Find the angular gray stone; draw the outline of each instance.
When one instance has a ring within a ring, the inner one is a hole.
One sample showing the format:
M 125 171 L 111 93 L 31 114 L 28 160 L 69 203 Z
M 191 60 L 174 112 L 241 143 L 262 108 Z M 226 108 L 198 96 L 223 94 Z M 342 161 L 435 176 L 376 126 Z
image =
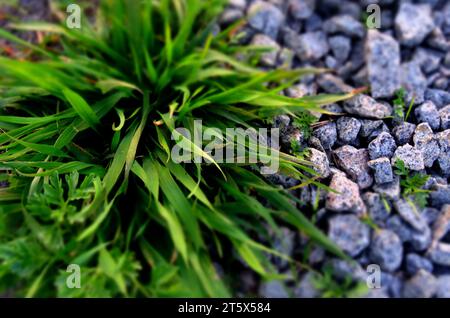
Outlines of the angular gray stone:
M 303 20 L 310 18 L 314 12 L 316 4 L 316 0 L 289 0 L 288 9 L 288 10 L 292 17 L 296 19 Z
M 317 289 L 314 284 L 314 274 L 311 272 L 307 272 L 301 279 L 299 284 L 294 290 L 294 295 L 299 298 L 316 298 L 320 297 L 320 290 Z
M 433 130 L 435 130 L 439 129 L 440 125 L 440 117 L 437 108 L 434 103 L 430 101 L 426 101 L 426 102 L 419 106 L 415 108 L 415 115 L 418 121 L 422 123 L 424 122 L 428 123 Z
M 317 128 L 313 131 L 313 136 L 314 136 L 319 139 L 324 149 L 328 150 L 331 149 L 337 140 L 337 132 L 336 123 L 334 122 L 330 122 L 326 124 Z
M 419 64 L 422 70 L 427 74 L 429 74 L 437 70 L 441 64 L 442 59 L 444 55 L 440 52 L 430 49 L 421 48 L 417 48 L 415 52 L 413 57 L 413 61 Z
M 436 159 L 438 159 L 440 152 L 440 148 L 438 142 L 435 137 L 431 128 L 428 123 L 420 123 L 416 128 L 413 139 L 415 148 L 421 151 L 423 158 L 425 167 L 432 167 Z
M 290 43 L 287 43 L 287 46 L 293 49 L 296 54 L 301 61 L 306 61 L 310 62 L 315 61 L 323 57 L 328 53 L 329 49 L 327 38 L 324 32 L 318 31 L 302 33 L 301 35 L 290 38 Z
M 417 126 L 413 124 L 408 122 L 404 122 L 400 124 L 393 128 L 392 133 L 398 145 L 404 145 L 410 142 L 416 127 Z
M 446 204 L 450 204 L 450 186 L 446 185 L 437 185 L 433 187 L 432 191 L 429 196 L 429 201 L 431 202 L 431 206 L 432 206 L 439 209 L 444 205 Z
M 260 287 L 259 288 L 259 295 L 264 298 L 288 298 L 289 294 L 287 293 L 286 289 L 281 282 L 277 280 L 272 280 L 274 281 L 265 282 L 261 283 Z
M 365 30 L 363 24 L 359 21 L 349 15 L 338 15 L 331 18 L 324 23 L 323 29 L 328 33 L 332 34 L 341 33 L 351 37 L 361 38 L 365 35 Z
M 329 267 L 333 269 L 333 275 L 335 278 L 344 280 L 349 278 L 349 277 L 355 281 L 365 281 L 367 277 L 367 273 L 358 263 L 336 258 L 333 258 L 326 262 L 325 267 Z
M 368 146 L 369 157 L 373 160 L 378 158 L 385 157 L 390 158 L 392 157 L 397 146 L 393 137 L 389 133 L 383 132 L 380 135 L 370 142 Z
M 446 90 L 434 89 L 427 89 L 425 93 L 425 100 L 429 100 L 433 102 L 436 106 L 439 110 L 440 109 L 449 104 L 450 104 L 450 92 L 444 91 Z
M 358 185 L 350 180 L 342 173 L 337 173 L 333 175 L 333 176 L 329 186 L 330 188 L 335 190 L 337 193 L 331 191 L 327 193 L 326 202 L 326 209 L 337 212 L 346 212 L 344 211 L 353 212 L 359 214 L 363 213 L 365 210 L 365 206 L 360 196 L 359 189 Z
M 358 119 L 351 117 L 341 117 L 336 121 L 337 127 L 337 131 L 340 142 L 341 141 L 346 144 L 351 143 L 355 141 L 358 135 L 359 131 L 361 127 L 361 123 Z
M 435 293 L 437 289 L 437 282 L 435 277 L 431 274 L 425 270 L 421 269 L 409 280 L 405 284 L 403 288 L 403 297 L 408 298 L 431 298 Z
M 436 222 L 434 223 L 433 230 L 433 239 L 434 241 L 438 241 L 442 239 L 450 230 L 450 205 L 444 205 L 442 209 L 441 213 L 437 218 Z
M 437 278 L 437 282 L 436 297 L 439 298 L 450 298 L 450 275 L 443 275 L 438 277 Z
M 408 106 L 414 97 L 414 104 L 419 104 L 424 102 L 424 95 L 428 85 L 426 77 L 423 74 L 418 63 L 414 62 L 409 62 L 401 64 L 401 83 L 402 87 L 406 89 L 406 94 L 405 99 Z
M 388 229 L 396 233 L 399 238 L 400 238 L 402 242 L 409 242 L 411 239 L 413 233 L 411 227 L 410 227 L 404 222 L 402 220 L 398 215 L 392 215 L 386 222 L 386 229 Z
M 309 148 L 309 153 L 307 157 L 306 157 L 313 165 L 313 169 L 317 174 L 319 178 L 325 178 L 329 177 L 331 173 L 330 171 L 329 162 L 326 154 L 320 151 L 313 148 Z
M 259 1 L 255 1 L 249 8 L 247 12 L 248 20 L 249 25 L 256 30 L 261 32 L 265 34 L 274 39 L 276 39 L 281 26 L 284 22 L 284 16 L 280 9 L 273 5 L 267 2 Z
M 373 183 L 373 179 L 370 173 L 370 170 L 367 164 L 369 160 L 368 153 L 366 149 L 357 149 L 349 145 L 345 145 L 335 150 L 334 152 L 336 164 L 344 170 L 350 177 L 353 181 L 357 182 L 358 186 L 362 189 L 370 187 Z
M 400 78 L 400 50 L 399 45 L 396 40 L 389 35 L 381 33 L 371 28 L 368 32 L 365 47 L 365 56 L 367 65 L 369 81 L 371 86 L 372 97 L 377 98 L 389 98 L 393 96 L 395 92 L 401 87 Z
M 395 151 L 393 156 L 391 160 L 393 166 L 398 159 L 403 161 L 407 169 L 412 170 L 419 171 L 425 168 L 422 152 L 408 144 L 398 147 Z
M 359 220 L 355 215 L 338 215 L 329 219 L 328 237 L 345 252 L 351 256 L 354 257 L 361 253 L 370 243 L 370 228 Z
M 389 130 L 382 120 L 370 120 L 362 119 L 361 121 L 362 125 L 360 131 L 360 137 L 366 138 L 365 139 L 369 142 L 371 141 L 378 136 L 383 132 L 388 132 L 389 134 Z
M 445 130 L 448 129 L 450 129 L 450 104 L 440 110 L 439 113 L 441 124 L 441 128 Z
M 437 209 L 429 207 L 427 207 L 421 212 L 424 217 L 429 225 L 433 225 L 435 221 L 438 217 L 440 213 L 441 212 Z
M 403 199 L 400 199 L 394 202 L 394 206 L 401 218 L 413 228 L 419 232 L 423 232 L 427 230 L 428 226 L 426 221 L 420 213 L 420 212 L 414 204 Z
M 431 261 L 426 258 L 414 253 L 409 253 L 406 257 L 406 269 L 409 275 L 414 276 L 418 271 L 422 269 L 428 272 L 432 273 L 433 271 L 433 265 Z
M 400 40 L 401 44 L 410 47 L 420 44 L 433 29 L 434 25 L 431 8 L 429 5 L 415 5 L 410 3 L 402 2 L 395 19 L 395 28 L 397 36 Z
M 389 230 L 379 230 L 374 233 L 371 244 L 370 249 L 370 257 L 373 263 L 378 264 L 381 268 L 383 270 L 390 272 L 392 272 L 399 268 L 402 261 L 403 255 L 403 246 L 401 241 L 399 237 L 393 232 Z
M 326 73 L 318 77 L 317 82 L 319 85 L 325 92 L 333 94 L 340 93 L 348 93 L 352 91 L 353 89 L 354 88 L 344 83 L 344 81 L 340 78 L 334 75 Z
M 260 61 L 263 66 L 270 66 L 268 67 L 275 66 L 277 63 L 277 58 L 278 52 L 280 49 L 280 45 L 279 47 L 278 43 L 268 36 L 264 34 L 258 34 L 253 37 L 253 38 L 251 42 L 251 45 L 258 47 L 270 48 L 272 50 L 261 54 Z
M 446 243 L 438 242 L 433 242 L 433 243 L 427 253 L 427 255 L 433 262 L 433 263 L 444 266 L 450 266 L 450 244 Z
M 431 230 L 428 226 L 424 231 L 419 231 L 412 229 L 411 234 L 410 242 L 413 249 L 414 250 L 421 253 L 427 249 L 431 245 L 432 241 L 432 235 Z
M 365 204 L 367 208 L 370 218 L 378 225 L 384 227 L 385 222 L 389 218 L 390 214 L 387 208 L 391 208 L 390 207 L 388 202 L 386 206 L 380 194 L 372 192 L 365 192 L 362 197 Z
M 362 94 L 358 94 L 358 95 L 344 102 L 344 108 L 348 113 L 357 115 L 365 118 L 382 119 L 391 115 L 392 113 L 392 107 L 389 105 L 384 103 L 378 102 L 370 96 Z
M 397 200 L 400 196 L 400 181 L 398 176 L 394 174 L 394 179 L 392 182 L 388 183 L 380 184 L 376 184 L 373 186 L 373 190 L 386 198 L 388 198 L 392 200 Z
M 351 39 L 347 37 L 339 35 L 337 35 L 329 38 L 329 44 L 332 52 L 337 61 L 341 62 L 341 63 L 345 62 L 348 58 L 351 51 Z
M 385 157 L 381 158 L 375 159 L 368 162 L 368 166 L 374 171 L 374 175 L 375 183 L 380 184 L 388 183 L 394 181 L 392 167 L 389 158 Z
M 437 134 L 436 135 L 439 145 L 441 151 L 438 160 L 439 165 L 441 170 L 445 175 L 449 175 L 450 173 L 450 129 L 448 129 L 444 131 Z
M 234 8 L 228 8 L 223 11 L 224 12 L 220 15 L 219 22 L 222 25 L 229 25 L 244 17 L 244 14 L 242 10 Z

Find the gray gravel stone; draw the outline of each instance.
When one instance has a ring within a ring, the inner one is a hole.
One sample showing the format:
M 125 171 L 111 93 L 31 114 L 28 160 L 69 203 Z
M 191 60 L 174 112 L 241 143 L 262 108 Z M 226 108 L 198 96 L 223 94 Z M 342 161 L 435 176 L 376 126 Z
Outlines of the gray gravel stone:
M 395 151 L 393 156 L 390 162 L 394 165 L 397 159 L 402 160 L 404 163 L 406 168 L 417 171 L 423 170 L 425 167 L 422 152 L 408 144 L 398 147 Z
M 397 215 L 392 215 L 386 222 L 386 228 L 396 233 L 399 238 L 400 238 L 402 242 L 409 242 L 411 239 L 412 233 L 412 229 Z
M 388 183 L 380 184 L 376 184 L 373 186 L 373 190 L 386 198 L 388 198 L 392 200 L 397 200 L 400 196 L 400 183 L 398 175 L 394 175 L 394 179 L 392 182 Z
M 329 162 L 326 154 L 313 148 L 309 148 L 309 153 L 307 157 L 307 158 L 314 166 L 312 167 L 319 177 L 320 178 L 325 178 L 329 177 L 331 173 L 330 172 Z
M 433 262 L 433 263 L 444 266 L 450 266 L 450 244 L 439 242 L 433 242 L 433 243 L 427 253 L 429 257 Z
M 344 81 L 340 78 L 331 74 L 324 74 L 320 76 L 319 75 L 317 82 L 319 85 L 325 92 L 333 94 L 340 93 L 347 93 L 352 91 L 353 89 L 354 88 L 344 83 Z
M 318 31 L 304 33 L 298 36 L 292 37 L 289 39 L 290 43 L 287 43 L 288 47 L 292 48 L 295 52 L 301 61 L 315 61 L 323 57 L 328 53 L 329 49 L 327 38 L 324 32 Z
M 428 123 L 422 123 L 417 126 L 415 131 L 413 139 L 415 148 L 421 151 L 423 158 L 425 167 L 432 167 L 434 162 L 439 157 L 440 153 L 440 148 L 438 142 L 435 137 L 431 128 Z
M 424 231 L 419 231 L 413 230 L 411 231 L 411 235 L 410 242 L 413 249 L 417 252 L 422 252 L 429 248 L 432 242 L 432 235 L 431 230 L 428 226 Z
M 365 281 L 367 277 L 366 271 L 358 263 L 336 258 L 332 258 L 331 260 L 327 261 L 324 267 L 331 267 L 333 270 L 333 276 L 338 279 L 344 280 L 350 278 L 355 281 Z
M 351 50 L 351 42 L 350 38 L 344 36 L 338 35 L 329 38 L 329 44 L 332 52 L 337 61 L 341 63 L 345 62 L 348 58 Z
M 420 213 L 420 212 L 415 205 L 403 199 L 401 199 L 394 202 L 394 206 L 396 210 L 403 220 L 416 230 L 420 232 L 424 232 L 429 227 L 426 221 Z
M 310 18 L 314 12 L 314 11 L 316 4 L 316 0 L 290 0 L 288 6 L 289 13 L 296 19 L 303 20 Z
M 253 37 L 251 44 L 258 47 L 270 48 L 272 50 L 261 54 L 260 61 L 263 66 L 270 66 L 268 67 L 275 66 L 277 63 L 277 58 L 278 52 L 280 49 L 280 45 L 279 47 L 278 43 L 268 36 L 264 34 L 258 34 Z
M 338 215 L 329 219 L 329 224 L 328 237 L 345 252 L 351 256 L 354 257 L 361 253 L 370 243 L 370 228 L 359 220 L 355 215 Z
M 446 106 L 439 111 L 439 114 L 441 122 L 441 128 L 445 130 L 448 129 L 450 129 L 450 104 Z
M 368 35 L 366 41 L 366 58 L 369 80 L 371 87 L 372 97 L 377 98 L 388 98 L 393 96 L 396 91 L 400 88 L 400 50 L 399 45 L 396 40 L 387 34 L 383 34 L 373 29 L 368 31 Z
M 415 5 L 410 3 L 402 2 L 395 19 L 395 27 L 396 33 L 402 44 L 409 47 L 415 46 L 421 43 L 425 38 L 434 28 L 434 24 L 430 5 Z
M 378 136 L 383 132 L 389 132 L 389 130 L 382 120 L 372 120 L 362 119 L 361 122 L 362 125 L 360 131 L 360 136 L 364 138 L 369 142 Z
M 417 48 L 415 52 L 413 57 L 413 61 L 420 65 L 421 69 L 427 74 L 429 74 L 437 70 L 441 64 L 443 56 L 443 54 L 442 53 L 435 50 L 422 48 L 420 47 L 421 48 Z
M 396 150 L 396 144 L 394 138 L 388 133 L 382 132 L 379 136 L 369 143 L 368 148 L 370 159 L 375 159 L 383 157 L 391 158 Z
M 438 277 L 437 278 L 437 282 L 436 297 L 439 298 L 450 298 L 450 275 L 443 275 Z
M 408 122 L 404 122 L 400 124 L 393 128 L 392 133 L 398 145 L 404 145 L 410 142 L 416 127 L 417 126 L 413 124 Z
M 247 13 L 249 25 L 255 29 L 265 34 L 274 39 L 276 39 L 279 32 L 280 28 L 284 22 L 284 16 L 280 9 L 273 5 L 267 2 L 259 1 L 255 1 L 249 8 Z
M 359 131 L 361 127 L 361 123 L 358 119 L 351 117 L 341 117 L 336 122 L 337 126 L 337 130 L 338 136 L 340 141 L 346 144 L 347 144 L 351 143 L 355 141 L 358 135 Z
M 358 186 L 362 189 L 370 187 L 373 183 L 373 179 L 370 173 L 370 170 L 367 164 L 369 160 L 368 153 L 366 149 L 357 149 L 349 145 L 345 145 L 335 150 L 333 153 L 335 157 L 336 164 L 344 170 L 350 177 L 353 181 L 357 182 Z
M 428 272 L 432 273 L 433 271 L 433 265 L 431 261 L 426 258 L 414 253 L 411 253 L 406 256 L 406 269 L 408 273 L 412 276 L 414 276 L 418 271 L 422 269 Z
M 353 212 L 359 214 L 363 213 L 365 209 L 365 206 L 360 196 L 359 189 L 358 185 L 350 180 L 342 173 L 337 173 L 333 175 L 329 187 L 334 190 L 338 193 L 332 192 L 328 192 L 326 199 L 326 209 L 337 212 L 346 212 L 344 211 Z
M 425 93 L 425 100 L 429 100 L 433 102 L 436 106 L 439 110 L 440 109 L 449 104 L 450 104 L 450 93 L 444 90 L 436 89 L 427 89 Z
M 337 140 L 337 132 L 336 123 L 334 122 L 330 122 L 325 125 L 321 126 L 317 128 L 313 131 L 313 136 L 314 136 L 319 139 L 323 147 L 323 148 L 328 150 L 331 149 Z
M 373 170 L 374 170 L 374 177 L 375 181 L 377 184 L 381 184 L 388 183 L 393 181 L 393 173 L 389 158 L 385 157 L 375 159 L 368 162 L 368 166 Z
M 316 95 L 317 91 L 317 85 L 314 83 L 308 84 L 304 83 L 300 83 L 295 85 L 294 85 L 286 89 L 286 95 L 293 98 L 300 98 L 306 96 Z
M 320 296 L 320 291 L 315 287 L 313 283 L 314 275 L 312 272 L 307 272 L 301 279 L 299 284 L 294 290 L 294 295 L 299 298 L 316 298 Z
M 440 125 L 440 119 L 438 110 L 434 103 L 430 101 L 428 101 L 415 108 L 415 115 L 418 121 L 422 123 L 424 122 L 428 123 L 433 130 L 435 130 L 439 129 Z
M 414 62 L 409 62 L 401 64 L 401 83 L 402 87 L 406 89 L 406 94 L 405 98 L 408 105 L 414 97 L 414 103 L 419 104 L 424 102 L 424 98 L 425 92 L 427 88 L 427 79 L 423 74 L 421 70 L 419 64 Z
M 408 298 L 431 298 L 435 293 L 437 289 L 437 282 L 435 277 L 431 274 L 425 270 L 421 269 L 409 280 L 405 284 L 403 290 L 403 297 Z
M 444 205 L 442 209 L 441 213 L 434 224 L 433 231 L 433 239 L 434 241 L 438 241 L 442 239 L 450 230 L 450 205 Z
M 446 185 L 437 185 L 431 190 L 434 190 L 430 193 L 429 198 L 432 206 L 439 209 L 444 205 L 446 204 L 450 204 L 450 186 Z
M 384 271 L 392 272 L 399 268 L 402 261 L 403 253 L 403 246 L 401 241 L 399 237 L 393 232 L 389 230 L 381 230 L 374 233 L 371 244 L 370 249 L 370 257 L 373 262 L 381 267 Z
M 438 217 L 440 213 L 441 212 L 437 209 L 429 207 L 426 207 L 422 212 L 423 217 L 425 218 L 427 222 L 430 226 L 434 224 L 435 221 Z
M 331 18 L 324 23 L 323 28 L 326 32 L 332 34 L 341 33 L 351 37 L 362 38 L 365 33 L 364 27 L 361 22 L 349 15 L 339 15 Z
M 403 285 L 404 283 L 402 275 L 396 275 L 386 272 L 381 271 L 381 284 L 382 288 L 386 289 L 391 297 L 396 298 L 400 298 L 402 293 Z
M 242 10 L 234 8 L 226 8 L 220 16 L 219 23 L 222 25 L 228 25 L 233 23 L 242 18 L 243 18 L 244 14 Z
M 372 192 L 365 192 L 362 197 L 365 204 L 367 208 L 370 218 L 378 225 L 384 227 L 386 220 L 389 218 L 390 214 L 386 207 L 380 194 Z M 389 202 L 388 205 L 389 208 Z
M 264 298 L 288 298 L 289 296 L 285 288 L 281 282 L 277 280 L 272 280 L 274 281 L 265 282 L 261 283 L 259 290 L 259 295 Z
M 362 94 L 360 94 L 344 102 L 344 108 L 348 113 L 358 115 L 365 118 L 382 119 L 392 114 L 392 107 L 389 105 L 384 103 L 378 102 L 370 96 Z
M 438 159 L 438 163 L 442 172 L 446 175 L 450 175 L 450 129 L 448 129 L 444 131 L 437 134 L 436 135 L 440 148 L 441 151 Z

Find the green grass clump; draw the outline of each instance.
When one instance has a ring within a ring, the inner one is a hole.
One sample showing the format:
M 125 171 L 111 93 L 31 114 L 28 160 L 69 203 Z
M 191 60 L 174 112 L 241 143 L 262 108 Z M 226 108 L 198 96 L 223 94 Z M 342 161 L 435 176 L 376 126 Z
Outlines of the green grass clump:
M 396 93 L 396 97 L 393 102 L 393 114 L 394 114 L 393 118 L 398 122 L 403 122 L 408 120 L 406 119 L 408 119 L 415 101 L 414 96 L 412 99 L 409 104 L 408 108 L 406 109 L 406 104 L 405 100 L 406 96 L 406 91 L 404 88 L 400 88 Z M 405 110 L 406 110 L 406 114 L 405 115 Z
M 412 201 L 420 207 L 423 208 L 426 206 L 430 190 L 424 190 L 423 188 L 428 180 L 429 176 L 425 174 L 419 173 L 412 173 L 406 168 L 405 164 L 401 159 L 397 159 L 394 165 L 395 171 L 394 169 L 395 174 L 400 177 L 400 183 L 402 190 L 403 197 L 409 200 L 412 199 Z
M 229 271 L 220 277 L 212 261 L 219 261 L 226 269 L 241 260 L 261 276 L 272 277 L 277 275 L 267 259 L 267 254 L 279 254 L 270 247 L 257 242 L 254 237 L 268 237 L 266 223 L 276 232 L 279 224 L 288 225 L 307 235 L 330 251 L 342 256 L 341 252 L 292 205 L 288 194 L 271 185 L 254 169 L 257 165 L 217 164 L 208 153 L 188 143 L 192 152 L 210 163 L 176 164 L 170 158 L 174 142 L 170 136 L 176 127 L 183 127 L 193 133 L 195 119 L 203 119 L 203 128 L 259 127 L 275 115 L 287 111 L 295 113 L 347 98 L 353 95 L 324 95 L 294 99 L 278 94 L 304 74 L 319 72 L 313 69 L 262 71 L 245 62 L 253 49 L 233 43 L 234 26 L 213 36 L 214 21 L 223 8 L 223 1 L 181 0 L 139 1 L 103 0 L 94 25 L 85 21 L 81 29 L 69 29 L 62 25 L 39 23 L 11 26 L 17 29 L 42 31 L 59 37 L 58 44 L 48 47 L 27 43 L 1 28 L 0 36 L 24 46 L 33 52 L 28 62 L 0 56 L 0 168 L 9 187 L 0 189 L 0 292 L 12 286 L 16 295 L 82 297 L 139 296 L 231 296 Z M 307 163 L 292 156 L 280 153 L 280 170 L 304 182 L 312 172 Z M 81 289 L 66 288 L 66 268 L 70 263 L 81 266 Z M 264 197 L 264 206 L 258 199 Z

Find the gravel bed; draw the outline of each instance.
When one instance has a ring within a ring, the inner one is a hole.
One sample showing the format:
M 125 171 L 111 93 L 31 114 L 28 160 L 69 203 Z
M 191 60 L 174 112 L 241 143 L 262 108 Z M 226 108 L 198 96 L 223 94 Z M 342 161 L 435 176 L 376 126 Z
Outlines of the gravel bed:
M 294 127 L 292 118 L 281 116 L 274 119 L 274 125 L 282 129 L 282 149 L 289 152 L 292 142 L 297 142 L 299 149 L 309 149 L 309 159 L 314 163 L 323 183 L 336 191 L 327 193 L 313 185 L 292 192 L 304 203 L 297 205 L 344 251 L 357 262 L 347 262 L 330 255 L 301 235 L 289 229 L 283 229 L 283 238 L 274 237 L 294 259 L 306 262 L 310 269 L 300 266 L 293 269 L 284 262 L 274 262 L 279 271 L 292 278 L 283 281 L 260 281 L 249 272 L 243 271 L 239 294 L 246 295 L 256 291 L 262 297 L 322 297 L 323 293 L 314 273 L 331 270 L 333 279 L 343 284 L 350 278 L 354 284 L 365 283 L 370 274 L 367 265 L 374 264 L 381 269 L 381 286 L 362 293 L 361 297 L 450 297 L 450 188 L 448 181 L 450 172 L 450 2 L 443 0 L 394 1 L 390 0 L 231 0 L 220 21 L 221 28 L 245 17 L 248 23 L 241 29 L 242 43 L 272 47 L 273 51 L 263 54 L 259 62 L 261 67 L 267 69 L 282 67 L 292 68 L 313 66 L 331 68 L 333 72 L 316 76 L 307 76 L 286 91 L 286 95 L 299 97 L 321 93 L 342 93 L 366 86 L 371 89 L 347 101 L 325 107 L 337 115 L 317 115 L 320 123 L 309 138 L 299 138 L 303 132 Z M 405 187 L 401 182 L 406 177 L 397 175 L 395 166 L 400 159 L 411 175 L 430 176 L 421 189 L 428 191 L 422 203 L 404 191 Z M 375 2 L 381 7 L 381 29 L 370 29 L 363 23 L 367 6 Z M 406 119 L 395 115 L 397 93 L 402 87 L 404 91 L 405 111 L 412 104 L 411 111 Z M 291 187 L 296 181 L 282 175 L 271 178 L 284 187 Z

